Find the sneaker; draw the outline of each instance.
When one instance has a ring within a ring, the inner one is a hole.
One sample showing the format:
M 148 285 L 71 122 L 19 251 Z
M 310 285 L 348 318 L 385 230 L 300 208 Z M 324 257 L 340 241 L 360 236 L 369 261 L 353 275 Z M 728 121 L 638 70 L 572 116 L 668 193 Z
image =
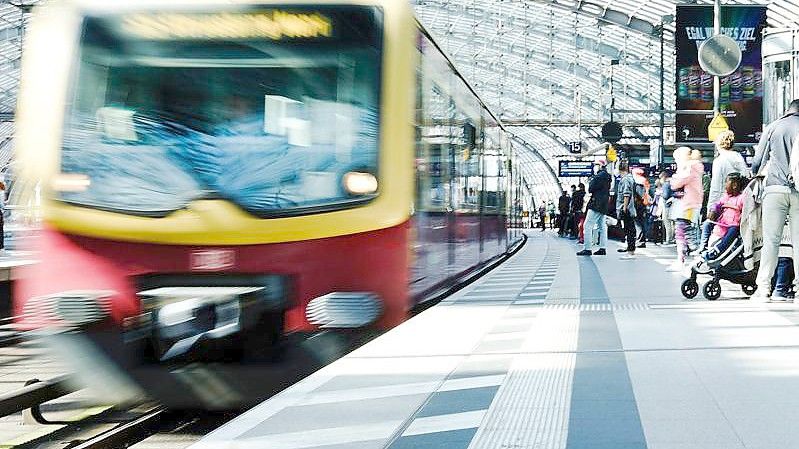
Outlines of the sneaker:
M 576 253 L 577 256 L 591 256 L 592 254 L 593 253 L 589 250 L 583 250 L 581 251 Z
M 780 290 L 776 290 L 772 293 L 771 297 L 771 301 L 786 301 L 789 299 L 787 295 L 781 291 Z
M 631 253 L 628 253 L 620 257 L 621 260 L 632 260 L 636 259 L 635 253 Z
M 599 256 L 603 256 L 607 255 L 606 250 L 607 249 L 602 248 L 593 253 L 593 255 Z
M 629 251 L 625 248 L 620 248 L 616 250 L 618 251 L 617 252 L 621 253 L 625 253 Z
M 646 248 L 646 243 L 639 243 L 637 247 L 638 248 Z
M 749 299 L 751 303 L 764 304 L 769 302 L 769 296 L 767 292 L 766 294 L 765 289 L 759 288 Z

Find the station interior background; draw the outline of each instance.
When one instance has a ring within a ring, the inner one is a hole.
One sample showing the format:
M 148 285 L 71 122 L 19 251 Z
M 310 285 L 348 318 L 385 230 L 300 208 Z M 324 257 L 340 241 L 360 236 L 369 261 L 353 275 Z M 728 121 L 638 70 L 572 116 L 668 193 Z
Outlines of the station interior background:
M 571 142 L 580 142 L 585 153 L 602 147 L 601 126 L 611 118 L 611 111 L 672 110 L 675 100 L 675 70 L 674 17 L 677 4 L 713 4 L 709 1 L 559 0 L 413 0 L 419 17 L 480 95 L 503 121 L 513 136 L 513 143 L 519 150 L 530 199 L 554 199 L 559 195 L 562 181 L 557 178 L 558 159 L 568 157 Z M 6 171 L 12 158 L 14 115 L 25 27 L 36 0 L 5 0 L 0 3 L 0 167 Z M 626 127 L 622 145 L 641 146 L 662 138 L 666 147 L 675 140 L 674 115 L 666 113 L 662 137 L 657 113 L 615 113 L 614 120 Z M 799 0 L 751 1 L 724 1 L 725 5 L 768 4 L 768 28 L 796 27 Z M 663 46 L 663 61 L 661 65 L 661 42 Z

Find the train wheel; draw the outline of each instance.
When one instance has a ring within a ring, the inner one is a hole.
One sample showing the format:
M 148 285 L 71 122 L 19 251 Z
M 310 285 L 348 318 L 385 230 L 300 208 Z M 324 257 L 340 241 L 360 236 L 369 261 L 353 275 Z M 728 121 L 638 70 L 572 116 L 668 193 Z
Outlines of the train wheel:
M 699 286 L 695 279 L 689 279 L 684 280 L 681 286 L 681 292 L 685 298 L 690 299 L 695 298 L 699 291 Z
M 720 298 L 722 292 L 720 282 L 716 280 L 711 280 L 704 284 L 703 289 L 703 295 L 707 300 L 714 301 Z
M 746 285 L 746 284 L 741 286 L 742 290 L 745 294 L 749 296 L 753 295 L 756 291 L 757 289 L 757 285 Z

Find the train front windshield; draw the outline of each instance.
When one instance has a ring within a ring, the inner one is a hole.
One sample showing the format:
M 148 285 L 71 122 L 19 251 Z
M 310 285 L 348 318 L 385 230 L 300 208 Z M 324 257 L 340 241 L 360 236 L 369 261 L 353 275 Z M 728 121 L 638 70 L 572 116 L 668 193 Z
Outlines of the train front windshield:
M 291 8 L 224 12 L 145 13 L 85 18 L 64 131 L 60 180 L 69 181 L 56 188 L 59 199 L 71 204 L 141 216 L 164 216 L 202 198 L 229 200 L 255 216 L 290 215 L 348 207 L 375 198 L 377 185 L 353 192 L 344 180 L 353 173 L 376 182 L 378 161 L 379 107 L 382 38 L 380 10 L 364 7 L 322 7 L 309 9 Z

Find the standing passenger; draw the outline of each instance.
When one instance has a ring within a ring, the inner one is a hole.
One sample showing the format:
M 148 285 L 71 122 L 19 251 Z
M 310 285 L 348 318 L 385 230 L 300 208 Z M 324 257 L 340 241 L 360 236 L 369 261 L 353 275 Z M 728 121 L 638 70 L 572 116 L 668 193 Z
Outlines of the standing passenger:
M 559 221 L 558 226 L 559 230 L 558 234 L 562 237 L 566 236 L 567 228 L 568 218 L 570 203 L 570 198 L 566 191 L 563 191 L 559 199 Z
M 626 242 L 626 248 L 622 248 L 617 251 L 628 254 L 622 256 L 622 259 L 633 259 L 635 255 L 636 245 L 636 230 L 635 221 L 636 213 L 634 201 L 635 180 L 629 170 L 629 166 L 627 161 L 622 161 L 619 165 L 620 180 L 617 184 L 616 197 L 616 209 L 619 220 L 623 222 Z
M 605 217 L 608 212 L 609 193 L 610 193 L 611 178 L 606 169 L 606 162 L 603 160 L 598 160 L 594 162 L 595 174 L 589 181 L 588 191 L 591 195 L 588 205 L 588 209 L 583 228 L 584 230 L 584 249 L 576 254 L 582 256 L 588 256 L 592 255 L 591 249 L 592 245 L 595 240 L 594 232 L 595 228 L 599 237 L 599 249 L 592 254 L 602 256 L 606 255 L 607 240 L 607 229 Z
M 636 216 L 636 225 L 638 233 L 638 248 L 646 248 L 646 243 L 649 232 L 648 210 L 651 203 L 651 198 L 649 194 L 650 187 L 648 179 L 646 178 L 644 170 L 640 168 L 636 168 L 631 171 L 636 184 L 635 198 Z
M 585 202 L 585 186 L 583 183 L 579 183 L 577 189 L 572 198 L 572 214 L 573 218 L 572 233 L 573 238 L 580 238 L 580 229 L 583 218 L 583 210 Z
M 540 221 L 541 228 L 541 232 L 544 232 L 546 229 L 546 209 L 545 205 L 542 204 L 538 209 L 538 213 Z
M 680 271 L 684 268 L 689 249 L 694 244 L 688 240 L 693 236 L 693 225 L 702 205 L 703 188 L 701 179 L 703 170 L 702 163 L 691 159 L 691 149 L 687 147 L 678 147 L 674 153 L 674 159 L 678 166 L 677 172 L 672 176 L 670 184 L 673 191 L 682 191 L 677 210 L 672 210 L 675 216 L 676 222 L 677 260 L 667 271 Z
M 665 238 L 664 244 L 667 246 L 672 246 L 676 245 L 675 240 L 675 224 L 671 217 L 672 195 L 672 191 L 670 183 L 671 179 L 671 174 L 667 171 L 663 171 L 660 175 L 661 188 L 660 207 L 661 218 L 663 223 Z
M 748 168 L 745 161 L 740 153 L 734 150 L 735 134 L 731 131 L 724 131 L 719 134 L 715 143 L 718 153 L 713 162 L 708 199 L 708 205 L 715 204 L 724 193 L 724 183 L 730 173 L 737 172 L 746 177 L 748 173 Z M 702 226 L 702 233 L 700 247 L 700 251 L 706 249 L 709 236 L 713 228 L 713 224 L 706 220 Z
M 754 302 L 767 302 L 770 294 L 771 281 L 777 264 L 779 246 L 786 217 L 789 217 L 791 240 L 793 244 L 794 270 L 799 256 L 799 219 L 799 197 L 790 168 L 790 159 L 794 143 L 799 135 L 799 98 L 791 103 L 785 116 L 771 124 L 764 134 L 758 146 L 752 168 L 754 173 L 759 173 L 762 166 L 768 163 L 762 207 L 763 246 L 757 280 L 758 289 L 751 298 Z

